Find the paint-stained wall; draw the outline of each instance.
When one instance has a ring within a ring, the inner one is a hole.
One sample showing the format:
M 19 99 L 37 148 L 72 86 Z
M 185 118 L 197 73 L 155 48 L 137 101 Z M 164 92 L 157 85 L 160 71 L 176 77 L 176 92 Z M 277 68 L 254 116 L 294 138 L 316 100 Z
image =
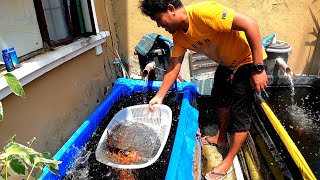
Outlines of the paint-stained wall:
M 295 1 L 291 0 L 247 0 L 237 1 L 218 0 L 223 4 L 231 7 L 240 12 L 248 15 L 256 19 L 259 24 L 261 32 L 261 36 L 265 37 L 273 33 L 276 33 L 279 40 L 289 42 L 293 49 L 292 53 L 289 57 L 288 63 L 292 68 L 296 74 L 317 74 L 319 70 L 320 58 L 319 32 L 320 26 L 320 0 L 299 0 Z M 151 21 L 150 18 L 143 16 L 138 8 L 139 4 L 139 0 L 130 1 L 128 0 L 119 0 L 117 1 L 113 1 L 113 6 L 115 10 L 115 21 L 121 47 L 121 52 L 127 56 L 132 56 L 134 52 L 134 48 L 142 36 L 151 32 L 158 33 L 166 37 L 171 38 L 171 35 L 156 26 L 156 23 Z M 202 1 L 200 0 L 181 0 L 186 5 Z

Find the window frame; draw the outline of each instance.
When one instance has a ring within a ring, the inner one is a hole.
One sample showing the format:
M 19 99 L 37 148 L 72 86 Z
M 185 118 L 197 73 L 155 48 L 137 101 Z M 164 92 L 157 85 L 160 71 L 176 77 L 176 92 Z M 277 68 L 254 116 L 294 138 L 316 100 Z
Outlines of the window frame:
M 92 0 L 87 0 L 88 9 L 89 13 L 89 16 L 91 23 L 92 32 L 86 32 L 79 36 L 75 36 L 75 35 L 71 21 L 71 17 L 68 8 L 64 8 L 69 6 L 67 0 L 61 0 L 63 1 L 64 11 L 64 16 L 67 23 L 68 30 L 70 34 L 67 38 L 61 39 L 57 41 L 51 41 L 50 39 L 49 32 L 47 26 L 47 22 L 46 22 L 44 9 L 42 5 L 42 0 L 33 0 L 35 8 L 37 18 L 41 36 L 43 41 L 43 49 L 52 49 L 55 47 L 62 45 L 70 44 L 72 42 L 76 39 L 83 37 L 87 37 L 91 35 L 96 35 L 96 29 L 93 12 L 91 1 Z

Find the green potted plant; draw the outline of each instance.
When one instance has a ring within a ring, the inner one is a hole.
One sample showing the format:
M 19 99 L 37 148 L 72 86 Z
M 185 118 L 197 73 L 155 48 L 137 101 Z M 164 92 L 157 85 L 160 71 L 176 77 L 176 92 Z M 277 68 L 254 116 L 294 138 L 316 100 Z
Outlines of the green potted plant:
M 42 174 L 42 172 L 45 166 L 48 166 L 49 170 L 54 173 L 58 175 L 58 165 L 62 161 L 57 161 L 53 159 L 49 153 L 40 153 L 31 148 L 31 144 L 32 145 L 36 138 L 34 138 L 27 142 L 28 146 L 23 145 L 15 142 L 15 137 L 14 135 L 0 153 L 0 180 L 3 179 L 7 180 L 11 176 L 27 176 L 27 180 L 30 178 L 34 171 L 34 169 L 39 169 L 36 174 L 35 178 L 39 178 Z M 15 94 L 22 97 L 26 97 L 25 93 L 20 83 L 14 75 L 10 73 L 3 74 L 3 76 L 6 80 L 9 86 Z M 0 104 L 0 122 L 3 121 L 3 109 L 1 101 Z M 28 171 L 28 169 L 30 166 L 32 170 Z

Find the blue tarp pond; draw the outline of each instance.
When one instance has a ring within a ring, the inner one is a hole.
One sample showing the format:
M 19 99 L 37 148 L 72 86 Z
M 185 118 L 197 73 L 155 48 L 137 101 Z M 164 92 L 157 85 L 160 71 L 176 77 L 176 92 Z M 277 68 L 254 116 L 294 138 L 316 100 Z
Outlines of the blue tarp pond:
M 85 145 L 92 135 L 96 130 L 101 122 L 106 116 L 113 105 L 122 98 L 130 95 L 135 92 L 143 92 L 147 89 L 155 91 L 158 90 L 162 82 L 158 81 L 149 81 L 147 87 L 144 86 L 145 82 L 141 80 L 136 80 L 121 78 L 115 82 L 112 92 L 78 129 L 57 153 L 55 154 L 54 159 L 62 162 L 59 166 L 59 176 L 52 173 L 46 168 L 43 175 L 40 179 L 47 180 L 51 180 L 62 179 L 66 174 L 69 168 L 73 163 L 80 151 Z M 197 92 L 195 84 L 188 82 L 179 82 L 171 88 L 171 91 L 177 91 L 183 94 L 183 96 L 177 130 L 166 175 L 166 179 L 180 179 L 182 180 L 193 179 L 193 168 L 194 154 L 196 143 L 195 135 L 198 129 L 198 120 L 199 112 L 191 105 L 192 101 L 196 98 Z

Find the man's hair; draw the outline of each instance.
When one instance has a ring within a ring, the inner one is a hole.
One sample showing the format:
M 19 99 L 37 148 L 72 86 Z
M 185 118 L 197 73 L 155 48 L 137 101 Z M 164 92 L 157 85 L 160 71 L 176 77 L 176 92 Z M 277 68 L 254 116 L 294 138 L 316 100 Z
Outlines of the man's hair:
M 139 7 L 143 14 L 148 15 L 146 16 L 152 17 L 156 14 L 160 12 L 166 12 L 168 5 L 171 4 L 176 8 L 183 6 L 182 2 L 179 0 L 140 0 L 140 5 Z

